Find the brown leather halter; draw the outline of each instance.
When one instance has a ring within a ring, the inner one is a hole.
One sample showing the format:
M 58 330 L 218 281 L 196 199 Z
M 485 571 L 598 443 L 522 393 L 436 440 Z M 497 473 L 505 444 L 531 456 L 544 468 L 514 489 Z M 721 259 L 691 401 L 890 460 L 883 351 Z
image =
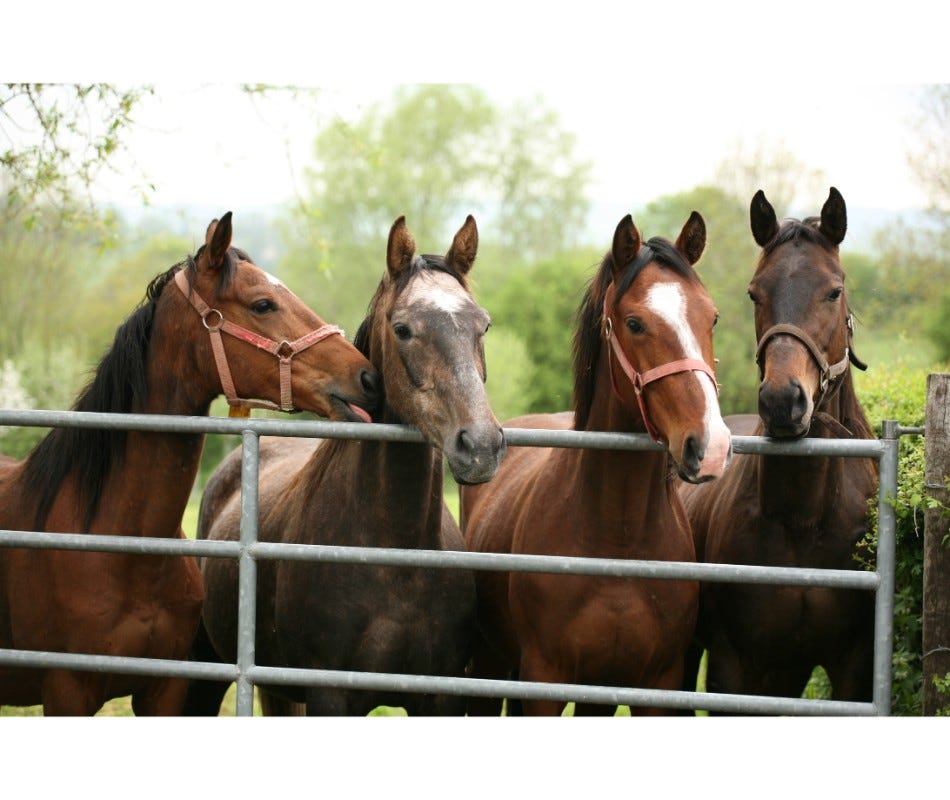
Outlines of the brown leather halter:
M 605 296 L 603 315 L 603 336 L 610 345 L 608 349 L 608 366 L 614 393 L 619 398 L 620 394 L 615 381 L 611 358 L 613 354 L 633 386 L 641 414 L 651 439 L 659 443 L 667 443 L 659 435 L 648 414 L 643 391 L 648 384 L 673 374 L 690 371 L 702 372 L 708 375 L 712 381 L 718 395 L 719 389 L 714 372 L 704 361 L 696 359 L 679 359 L 640 373 L 634 368 L 625 355 L 613 330 L 612 321 L 608 313 L 606 297 Z
M 846 320 L 848 345 L 842 358 L 834 364 L 830 364 L 824 354 L 814 341 L 804 330 L 792 324 L 781 323 L 773 326 L 766 331 L 758 342 L 755 357 L 760 373 L 760 380 L 764 379 L 765 360 L 764 355 L 765 349 L 772 338 L 778 335 L 789 335 L 801 342 L 814 360 L 819 370 L 819 395 L 814 408 L 820 407 L 831 384 L 848 369 L 849 361 L 863 371 L 868 366 L 855 356 L 851 345 L 854 328 L 853 317 L 849 312 Z
M 297 411 L 292 402 L 291 371 L 291 361 L 293 356 L 332 335 L 343 335 L 342 329 L 334 325 L 326 324 L 291 343 L 285 340 L 280 342 L 267 338 L 226 320 L 220 311 L 209 307 L 189 283 L 184 269 L 175 274 L 175 282 L 198 313 L 211 338 L 212 349 L 224 393 L 231 410 L 231 416 L 247 416 L 249 411 L 242 413 L 241 409 L 262 408 L 287 412 Z M 279 360 L 280 391 L 281 401 L 279 405 L 267 400 L 238 399 L 221 337 L 222 332 L 226 333 L 276 356 Z M 217 321 L 212 320 L 217 314 Z

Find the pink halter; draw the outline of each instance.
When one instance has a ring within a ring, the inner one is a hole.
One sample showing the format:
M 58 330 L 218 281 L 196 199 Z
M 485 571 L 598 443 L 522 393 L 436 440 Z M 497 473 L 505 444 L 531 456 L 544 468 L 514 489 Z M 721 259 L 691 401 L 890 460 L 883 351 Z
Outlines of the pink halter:
M 649 435 L 655 442 L 666 443 L 659 435 L 648 416 L 643 390 L 648 384 L 672 374 L 689 371 L 698 371 L 707 374 L 711 379 L 718 395 L 718 385 L 714 373 L 704 361 L 696 359 L 680 359 L 651 369 L 643 373 L 637 372 L 626 357 L 612 328 L 612 322 L 607 310 L 607 303 L 605 297 L 603 317 L 603 335 L 610 345 L 608 349 L 608 366 L 614 393 L 619 398 L 620 394 L 615 381 L 611 357 L 611 353 L 615 356 L 621 368 L 631 382 L 636 395 L 640 411 Z
M 334 325 L 326 324 L 292 342 L 285 341 L 278 342 L 255 333 L 224 319 L 223 315 L 219 310 L 210 308 L 190 285 L 183 269 L 176 273 L 174 281 L 199 314 L 205 327 L 209 331 L 213 352 L 224 394 L 231 409 L 263 408 L 288 412 L 296 410 L 292 401 L 291 374 L 291 361 L 294 355 L 332 335 L 343 335 L 343 330 Z M 279 361 L 280 390 L 281 400 L 279 405 L 267 400 L 254 400 L 238 398 L 231 375 L 221 336 L 222 331 L 278 357 Z M 208 319 L 217 314 L 217 322 L 213 325 Z

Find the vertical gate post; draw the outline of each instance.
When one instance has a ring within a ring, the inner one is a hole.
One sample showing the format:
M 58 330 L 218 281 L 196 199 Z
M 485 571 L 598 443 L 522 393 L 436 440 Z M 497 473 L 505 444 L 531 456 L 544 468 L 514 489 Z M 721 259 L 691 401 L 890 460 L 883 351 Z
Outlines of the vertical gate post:
M 881 441 L 885 444 L 885 451 L 880 462 L 878 510 L 878 538 L 876 562 L 876 571 L 880 581 L 876 591 L 875 614 L 873 702 L 878 715 L 885 716 L 890 714 L 891 702 L 893 643 L 893 621 L 895 574 L 896 534 L 896 516 L 893 502 L 898 490 L 899 429 L 897 421 L 883 420 Z
M 950 500 L 947 483 L 950 472 L 950 373 L 928 374 L 925 425 L 925 484 L 927 496 L 938 501 L 940 505 L 935 508 L 924 508 L 924 544 L 922 646 L 923 712 L 925 716 L 934 716 L 938 710 L 950 704 L 950 699 L 938 692 L 933 682 L 934 677 L 942 677 L 950 673 L 950 538 L 950 524 L 946 515 Z
M 247 671 L 255 664 L 257 564 L 249 549 L 258 540 L 258 485 L 259 463 L 259 436 L 251 431 L 244 431 L 242 435 L 242 480 L 241 503 L 240 540 L 242 548 L 239 560 L 238 640 L 237 649 L 237 665 L 240 672 L 237 681 L 236 716 L 253 716 L 253 685 L 247 677 Z

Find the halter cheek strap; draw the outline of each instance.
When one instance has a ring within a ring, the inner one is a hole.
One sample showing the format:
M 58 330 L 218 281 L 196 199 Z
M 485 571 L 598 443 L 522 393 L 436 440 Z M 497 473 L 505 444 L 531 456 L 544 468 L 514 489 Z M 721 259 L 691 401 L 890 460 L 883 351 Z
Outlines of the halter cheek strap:
M 334 325 L 325 324 L 293 342 L 272 340 L 226 320 L 220 311 L 209 307 L 190 285 L 183 269 L 175 274 L 175 283 L 198 313 L 210 336 L 212 349 L 223 391 L 230 407 L 232 416 L 248 416 L 250 408 L 260 408 L 289 412 L 297 410 L 293 405 L 291 379 L 291 361 L 294 355 L 314 345 L 332 335 L 343 335 L 343 330 Z M 276 356 L 279 360 L 280 405 L 261 399 L 256 400 L 239 398 L 233 382 L 221 336 L 223 332 Z
M 865 365 L 852 354 L 850 345 L 854 327 L 852 315 L 847 316 L 848 344 L 842 358 L 833 364 L 829 364 L 824 354 L 811 337 L 803 329 L 791 324 L 777 324 L 767 330 L 758 343 L 755 355 L 756 362 L 759 366 L 760 380 L 764 378 L 765 361 L 764 356 L 767 345 L 774 336 L 782 334 L 789 335 L 803 344 L 815 362 L 819 370 L 819 396 L 815 404 L 816 409 L 822 404 L 830 385 L 848 369 L 849 361 L 862 369 L 867 369 Z
M 651 439 L 657 442 L 665 443 L 653 424 L 647 411 L 643 390 L 648 384 L 673 374 L 690 371 L 696 371 L 704 373 L 710 377 L 718 395 L 719 389 L 714 372 L 704 361 L 697 359 L 684 359 L 676 360 L 640 373 L 636 371 L 625 355 L 613 330 L 612 322 L 607 312 L 607 305 L 605 300 L 603 320 L 603 334 L 610 346 L 607 351 L 608 355 L 608 366 L 614 393 L 619 398 L 620 394 L 614 378 L 612 358 L 615 357 L 620 367 L 633 386 L 641 414 Z

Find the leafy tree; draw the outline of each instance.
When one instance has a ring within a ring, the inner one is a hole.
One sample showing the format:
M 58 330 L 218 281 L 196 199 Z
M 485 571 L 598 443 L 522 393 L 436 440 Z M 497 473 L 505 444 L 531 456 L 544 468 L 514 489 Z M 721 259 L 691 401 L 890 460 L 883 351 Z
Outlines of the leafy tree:
M 531 103 L 520 103 L 510 114 L 495 106 L 480 89 L 467 85 L 424 85 L 399 88 L 388 103 L 374 104 L 356 121 L 335 120 L 316 136 L 313 167 L 306 173 L 304 198 L 282 226 L 289 251 L 280 272 L 307 301 L 326 317 L 353 329 L 359 322 L 383 270 L 386 237 L 393 220 L 403 213 L 422 251 L 445 248 L 468 213 L 476 214 L 481 236 L 479 265 L 472 277 L 483 286 L 501 279 L 514 259 L 550 256 L 570 242 L 586 212 L 585 186 L 590 168 L 572 156 L 573 140 L 559 131 L 554 115 Z M 532 223 L 544 219 L 544 228 Z
M 489 339 L 496 333 L 518 337 L 528 357 L 519 384 L 520 407 L 514 413 L 552 412 L 570 409 L 572 405 L 573 369 L 572 360 L 572 339 L 575 326 L 575 315 L 588 281 L 601 258 L 593 251 L 576 251 L 511 271 L 506 280 L 484 292 L 481 299 L 492 316 L 493 328 L 489 333 Z M 489 371 L 494 367 L 489 361 Z
M 15 210 L 27 228 L 54 219 L 57 223 L 97 225 L 102 235 L 106 232 L 90 191 L 99 172 L 110 165 L 123 147 L 122 136 L 132 126 L 134 109 L 144 95 L 153 92 L 149 87 L 121 89 L 109 84 L 46 84 L 0 83 L 0 189 L 7 202 L 1 207 L 6 211 Z M 38 213 L 45 207 L 55 208 L 56 215 Z

